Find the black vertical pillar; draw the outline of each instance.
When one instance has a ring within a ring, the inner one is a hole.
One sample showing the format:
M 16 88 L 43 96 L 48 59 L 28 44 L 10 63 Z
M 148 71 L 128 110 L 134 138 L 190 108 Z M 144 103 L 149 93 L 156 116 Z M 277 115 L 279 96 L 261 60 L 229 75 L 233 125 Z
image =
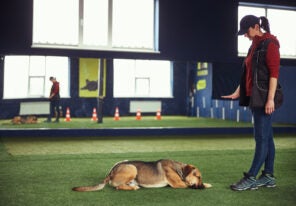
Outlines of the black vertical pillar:
M 104 71 L 106 66 L 104 60 L 105 59 L 99 59 L 98 76 L 98 92 L 97 105 L 97 109 L 98 123 L 103 123 L 103 107 L 104 89 L 104 82 L 105 76 L 104 78 L 105 73 Z

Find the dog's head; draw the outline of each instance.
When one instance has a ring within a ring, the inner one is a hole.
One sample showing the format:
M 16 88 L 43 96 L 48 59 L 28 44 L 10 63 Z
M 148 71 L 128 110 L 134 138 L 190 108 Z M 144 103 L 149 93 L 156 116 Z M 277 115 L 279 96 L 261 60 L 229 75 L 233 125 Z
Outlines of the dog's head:
M 193 189 L 204 189 L 208 187 L 202 182 L 202 177 L 200 172 L 195 166 L 191 165 L 186 165 L 183 169 L 184 180 L 188 186 L 189 187 Z

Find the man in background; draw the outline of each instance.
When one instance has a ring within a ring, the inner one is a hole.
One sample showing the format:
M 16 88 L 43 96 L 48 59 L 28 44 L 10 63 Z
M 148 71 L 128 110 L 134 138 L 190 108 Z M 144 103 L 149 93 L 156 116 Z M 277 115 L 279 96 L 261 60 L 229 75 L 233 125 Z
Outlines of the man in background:
M 50 113 L 46 122 L 51 122 L 51 118 L 54 117 L 56 110 L 56 118 L 55 122 L 57 123 L 59 122 L 60 112 L 59 108 L 60 104 L 60 95 L 59 91 L 60 91 L 59 83 L 56 79 L 55 77 L 50 77 L 49 79 L 52 83 L 52 85 L 49 98 L 50 102 Z

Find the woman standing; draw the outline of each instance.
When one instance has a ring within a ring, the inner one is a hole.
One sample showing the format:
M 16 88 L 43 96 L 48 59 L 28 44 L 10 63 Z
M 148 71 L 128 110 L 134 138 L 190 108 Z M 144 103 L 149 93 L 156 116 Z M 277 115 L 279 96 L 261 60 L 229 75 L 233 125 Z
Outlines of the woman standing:
M 243 68 L 243 73 L 240 84 L 233 94 L 221 97 L 226 98 L 235 99 L 239 98 L 240 106 L 249 106 L 252 112 L 254 120 L 254 136 L 256 144 L 254 157 L 250 168 L 248 172 L 245 172 L 243 178 L 236 183 L 231 185 L 231 189 L 239 191 L 251 189 L 252 190 L 256 189 L 261 186 L 272 187 L 277 186 L 273 175 L 274 171 L 275 147 L 273 139 L 272 122 L 272 115 L 276 108 L 277 108 L 281 105 L 282 99 L 278 105 L 278 100 L 275 96 L 278 85 L 279 67 L 280 65 L 279 42 L 276 37 L 269 33 L 270 31 L 268 19 L 264 17 L 258 17 L 251 15 L 247 15 L 240 20 L 240 29 L 237 35 L 243 35 L 247 38 L 252 41 L 252 43 L 247 56 L 244 61 Z M 264 169 L 261 176 L 257 179 L 255 179 L 260 169 L 264 164 Z M 262 98 L 261 90 L 265 87 L 266 91 L 266 96 Z

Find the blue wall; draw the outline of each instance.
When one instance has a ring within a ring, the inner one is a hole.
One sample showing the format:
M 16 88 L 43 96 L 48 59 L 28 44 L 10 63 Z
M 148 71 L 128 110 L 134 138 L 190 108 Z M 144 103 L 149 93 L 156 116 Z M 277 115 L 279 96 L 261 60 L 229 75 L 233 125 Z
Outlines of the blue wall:
M 293 66 L 282 66 L 280 69 L 280 76 L 279 80 L 283 88 L 284 96 L 284 102 L 282 106 L 278 111 L 274 113 L 274 119 L 279 122 L 296 123 L 296 108 L 295 110 L 296 100 L 295 90 L 296 86 L 296 66 L 292 67 Z
M 211 117 L 210 109 L 214 110 L 214 117 L 221 118 L 221 114 L 223 113 L 222 108 L 224 108 L 225 112 L 225 119 L 244 121 L 250 122 L 252 119 L 251 113 L 248 108 L 244 107 L 239 107 L 238 101 L 230 100 L 225 100 L 220 97 L 223 95 L 231 94 L 238 86 L 241 73 L 241 64 L 226 64 L 224 63 L 220 64 L 216 63 L 213 67 L 213 91 L 208 90 L 208 92 L 212 92 L 211 98 L 207 98 L 208 104 L 210 104 L 210 108 L 206 108 L 206 117 Z M 284 102 L 282 106 L 273 114 L 273 118 L 274 122 L 283 123 L 296 123 L 296 111 L 293 107 L 293 105 L 296 105 L 296 96 L 292 94 L 296 92 L 292 91 L 296 88 L 296 83 L 295 79 L 296 75 L 296 66 L 284 66 L 282 65 L 280 69 L 280 74 L 279 81 L 283 88 L 284 96 Z

